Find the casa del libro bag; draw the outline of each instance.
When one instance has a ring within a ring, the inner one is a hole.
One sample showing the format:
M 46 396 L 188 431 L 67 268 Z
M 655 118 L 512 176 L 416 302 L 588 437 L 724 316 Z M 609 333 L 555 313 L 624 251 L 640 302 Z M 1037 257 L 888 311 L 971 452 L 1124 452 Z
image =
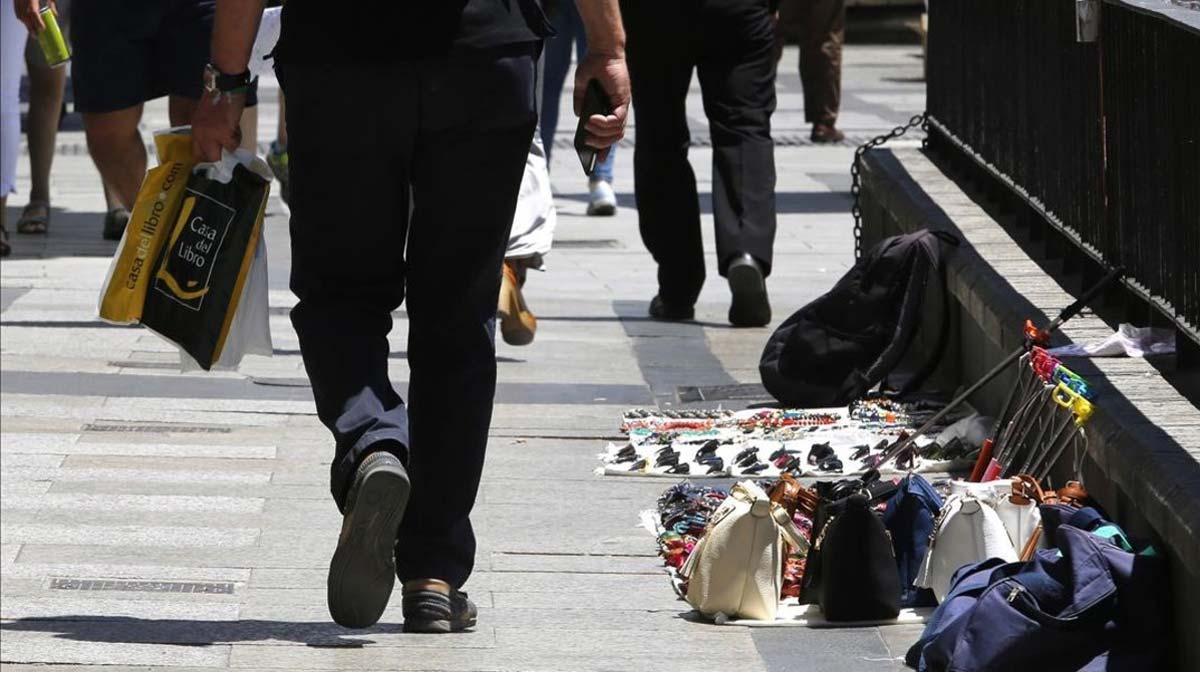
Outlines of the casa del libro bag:
M 235 368 L 245 354 L 271 355 L 265 244 L 261 232 L 272 175 L 262 160 L 246 150 L 224 153 L 220 162 L 196 163 L 191 154 L 190 129 L 176 128 L 154 135 L 160 163 L 147 172 L 100 296 L 99 316 L 106 321 L 124 325 L 140 323 L 179 347 L 184 369 Z

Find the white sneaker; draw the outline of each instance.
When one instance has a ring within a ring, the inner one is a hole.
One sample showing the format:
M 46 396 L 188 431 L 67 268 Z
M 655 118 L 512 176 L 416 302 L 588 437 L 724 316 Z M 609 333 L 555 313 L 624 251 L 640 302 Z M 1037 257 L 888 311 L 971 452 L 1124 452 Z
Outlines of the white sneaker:
M 588 216 L 611 216 L 615 214 L 617 206 L 615 194 L 610 183 L 604 180 L 594 180 L 589 182 L 589 204 L 587 210 Z

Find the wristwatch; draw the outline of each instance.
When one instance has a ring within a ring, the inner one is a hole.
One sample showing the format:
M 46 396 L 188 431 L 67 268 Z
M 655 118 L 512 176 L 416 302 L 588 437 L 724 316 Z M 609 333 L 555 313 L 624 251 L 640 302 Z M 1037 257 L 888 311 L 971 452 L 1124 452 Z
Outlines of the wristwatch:
M 251 76 L 248 70 L 236 75 L 232 75 L 221 72 L 217 67 L 210 63 L 205 65 L 204 78 L 204 93 L 232 94 L 245 93 L 251 83 Z

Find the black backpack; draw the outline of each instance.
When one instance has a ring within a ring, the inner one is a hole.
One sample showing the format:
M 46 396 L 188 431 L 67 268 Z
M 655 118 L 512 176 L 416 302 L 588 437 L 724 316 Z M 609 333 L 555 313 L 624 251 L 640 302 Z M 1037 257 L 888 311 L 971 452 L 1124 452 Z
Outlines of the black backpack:
M 958 239 L 947 232 L 922 230 L 886 239 L 870 250 L 829 292 L 800 309 L 777 328 L 768 340 L 758 366 L 764 388 L 784 405 L 796 407 L 831 407 L 845 405 L 861 397 L 875 384 L 887 377 L 908 350 L 920 322 L 923 302 L 930 276 L 942 279 L 942 244 L 958 246 Z M 900 394 L 914 391 L 934 370 L 948 339 L 948 319 L 939 322 L 940 332 L 933 355 L 900 390 Z M 949 303 L 943 280 L 943 303 Z

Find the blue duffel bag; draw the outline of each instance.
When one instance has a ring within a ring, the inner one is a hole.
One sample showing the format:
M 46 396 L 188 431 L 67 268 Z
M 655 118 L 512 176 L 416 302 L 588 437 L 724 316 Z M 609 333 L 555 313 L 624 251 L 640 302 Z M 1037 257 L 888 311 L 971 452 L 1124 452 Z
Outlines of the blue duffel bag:
M 920 639 L 907 651 L 906 664 L 921 671 L 949 670 L 984 671 L 1162 670 L 1169 667 L 1170 601 L 1167 592 L 1167 568 L 1162 556 L 1134 553 L 1068 523 L 1072 518 L 1068 516 L 1053 527 L 1053 539 L 1059 548 L 1039 550 L 1031 561 L 1008 563 L 993 559 L 961 567 L 954 575 L 949 594 L 930 619 Z

